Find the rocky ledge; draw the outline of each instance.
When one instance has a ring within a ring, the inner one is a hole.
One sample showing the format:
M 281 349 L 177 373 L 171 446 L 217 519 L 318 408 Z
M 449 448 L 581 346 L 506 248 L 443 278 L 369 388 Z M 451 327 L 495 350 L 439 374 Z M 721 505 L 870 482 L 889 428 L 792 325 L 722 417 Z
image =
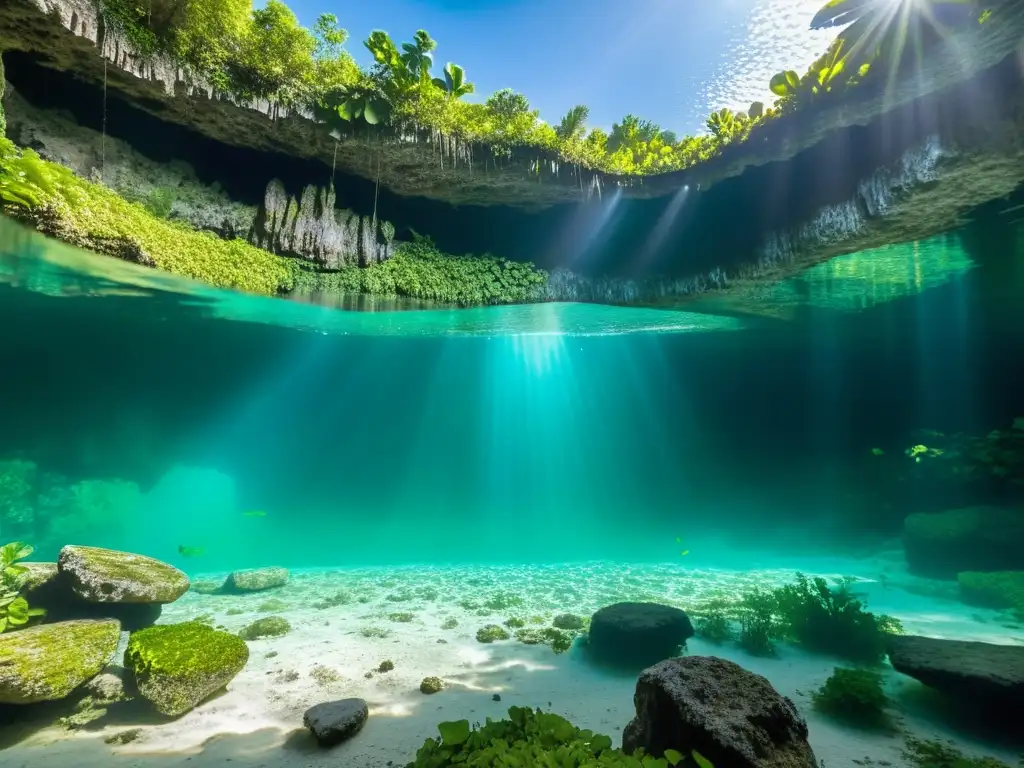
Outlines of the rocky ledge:
M 629 196 L 652 197 L 673 193 L 685 184 L 699 184 L 704 188 L 742 173 L 747 167 L 787 160 L 840 129 L 869 124 L 885 112 L 968 79 L 993 66 L 1015 52 L 1024 33 L 1024 5 L 1005 2 L 998 24 L 977 25 L 959 31 L 930 53 L 920 71 L 904 77 L 869 82 L 844 94 L 843 99 L 827 101 L 768 123 L 752 140 L 725 149 L 717 158 L 688 170 L 639 179 L 585 171 L 535 148 L 515 148 L 506 159 L 496 160 L 491 147 L 467 144 L 435 132 L 392 138 L 381 145 L 378 156 L 364 139 L 348 138 L 336 143 L 312 117 L 265 101 L 241 102 L 200 83 L 185 82 L 183 72 L 167 60 L 143 60 L 103 25 L 91 0 L 9 0 L 0 7 L 0 49 L 25 51 L 37 57 L 44 65 L 69 72 L 95 84 L 105 83 L 109 92 L 166 121 L 183 125 L 226 144 L 314 159 L 367 178 L 379 178 L 382 184 L 401 194 L 426 196 L 454 203 L 501 204 L 535 207 L 577 201 L 597 187 L 621 186 Z

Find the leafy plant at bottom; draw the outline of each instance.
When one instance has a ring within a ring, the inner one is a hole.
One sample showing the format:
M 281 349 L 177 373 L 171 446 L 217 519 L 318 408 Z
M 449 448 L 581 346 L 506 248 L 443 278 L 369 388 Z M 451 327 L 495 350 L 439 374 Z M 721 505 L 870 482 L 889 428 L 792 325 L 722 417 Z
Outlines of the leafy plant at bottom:
M 780 630 L 777 620 L 777 603 L 774 593 L 755 588 L 750 592 L 743 595 L 738 608 L 740 627 L 739 645 L 754 655 L 769 656 L 775 653 L 774 642 L 779 636 Z
M 45 615 L 45 610 L 37 608 L 31 608 L 26 600 L 18 594 L 27 570 L 24 566 L 18 564 L 18 560 L 23 560 L 31 555 L 34 550 L 32 546 L 19 542 L 11 542 L 0 548 L 0 633 L 25 625 L 33 618 Z
M 851 592 L 851 580 L 838 580 L 836 588 L 830 588 L 824 578 L 818 577 L 811 579 L 798 572 L 795 583 L 773 590 L 783 637 L 814 651 L 833 654 L 857 662 L 878 663 L 885 654 L 885 638 L 887 633 L 898 633 L 903 631 L 899 621 L 889 616 L 877 616 L 864 610 L 863 603 Z
M 815 707 L 836 719 L 867 727 L 887 727 L 889 723 L 884 710 L 889 701 L 883 689 L 881 674 L 875 670 L 839 668 L 837 667 L 822 687 L 812 695 Z
M 439 738 L 427 739 L 407 768 L 446 768 L 450 766 L 465 766 L 469 768 L 598 768 L 605 766 L 619 768 L 667 768 L 681 764 L 684 758 L 683 753 L 666 749 L 664 757 L 656 758 L 639 750 L 630 756 L 613 747 L 610 737 L 577 728 L 561 716 L 527 708 L 510 707 L 507 719 L 496 721 L 489 718 L 482 727 L 471 727 L 468 719 L 438 724 Z M 705 761 L 701 768 L 710 768 L 710 764 Z
M 917 768 L 1010 768 L 1004 763 L 992 757 L 971 758 L 964 755 L 950 744 L 934 741 L 920 740 L 909 736 L 906 740 L 903 755 L 909 763 Z

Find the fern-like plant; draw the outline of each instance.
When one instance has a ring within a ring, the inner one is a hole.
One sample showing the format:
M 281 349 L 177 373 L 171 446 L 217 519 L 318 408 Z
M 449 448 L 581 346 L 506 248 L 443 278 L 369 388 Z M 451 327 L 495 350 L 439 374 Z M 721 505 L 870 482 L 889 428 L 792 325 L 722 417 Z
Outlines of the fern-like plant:
M 18 594 L 28 569 L 17 562 L 31 556 L 34 548 L 21 542 L 11 542 L 0 548 L 0 633 L 25 625 L 33 618 L 45 615 L 45 610 L 37 608 L 31 608 L 25 599 Z

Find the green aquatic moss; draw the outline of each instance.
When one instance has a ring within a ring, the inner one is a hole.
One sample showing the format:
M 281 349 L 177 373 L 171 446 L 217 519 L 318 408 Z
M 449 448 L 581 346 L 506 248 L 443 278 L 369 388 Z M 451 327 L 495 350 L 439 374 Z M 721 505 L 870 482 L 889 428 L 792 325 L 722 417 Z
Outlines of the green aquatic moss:
M 497 641 L 502 641 L 510 639 L 509 633 L 502 627 L 498 625 L 492 624 L 483 627 L 478 630 L 476 634 L 477 641 L 481 643 L 491 643 Z
M 421 681 L 420 686 L 421 693 L 429 695 L 439 692 L 444 689 L 445 685 L 441 678 L 434 676 L 428 676 Z
M 58 560 L 58 569 L 78 597 L 91 602 L 140 603 L 172 603 L 189 589 L 190 582 L 186 574 L 173 566 L 149 557 L 121 551 L 86 546 L 66 546 L 61 550 Z
M 269 616 L 257 620 L 244 628 L 238 633 L 242 639 L 251 641 L 271 637 L 279 637 L 284 635 L 291 631 L 291 625 L 287 620 L 279 616 Z
M 398 623 L 409 623 L 413 621 L 415 617 L 415 614 L 408 612 L 396 612 L 388 614 L 388 620 Z
M 1010 768 L 1006 764 L 992 757 L 975 758 L 966 756 L 949 743 L 931 740 L 923 740 L 907 737 L 903 751 L 903 755 L 909 764 L 917 768 Z
M 37 626 L 0 636 L 0 703 L 25 704 L 62 699 L 78 687 L 94 677 L 106 666 L 116 651 L 121 625 L 115 620 L 84 620 L 63 622 Z
M 515 638 L 518 642 L 528 645 L 549 645 L 555 653 L 562 653 L 570 649 L 579 632 L 563 630 L 556 627 L 539 628 L 529 627 L 520 629 L 515 632 Z
M 132 633 L 125 656 L 125 666 L 134 677 L 139 693 L 164 715 L 177 716 L 185 713 L 226 685 L 243 669 L 249 658 L 248 646 L 242 638 L 196 622 L 151 627 Z
M 441 624 L 441 628 L 447 630 L 456 628 L 458 625 L 458 620 L 454 617 L 447 617 Z

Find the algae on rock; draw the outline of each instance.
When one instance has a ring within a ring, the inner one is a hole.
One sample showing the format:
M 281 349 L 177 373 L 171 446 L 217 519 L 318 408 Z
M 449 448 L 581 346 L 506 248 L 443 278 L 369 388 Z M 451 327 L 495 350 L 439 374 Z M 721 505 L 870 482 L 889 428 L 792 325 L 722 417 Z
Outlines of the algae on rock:
M 287 569 L 279 567 L 268 567 L 259 569 L 245 570 L 232 572 L 228 577 L 224 585 L 224 592 L 249 592 L 260 591 L 284 586 L 288 582 L 289 574 Z
M 73 546 L 68 545 L 61 550 L 58 560 L 59 572 L 68 580 L 75 595 L 88 602 L 111 603 L 172 603 L 188 590 L 190 582 L 186 574 L 173 566 L 145 556 L 101 548 Z
M 174 717 L 187 712 L 225 686 L 243 669 L 249 658 L 249 652 L 245 641 L 235 635 L 217 630 L 197 621 L 178 624 L 149 627 L 132 634 L 125 655 L 125 665 L 134 677 L 139 693 L 162 714 Z
M 115 620 L 82 620 L 41 625 L 0 636 L 0 704 L 27 704 L 62 699 L 84 683 L 99 674 L 112 658 L 116 650 L 120 633 L 120 624 Z

